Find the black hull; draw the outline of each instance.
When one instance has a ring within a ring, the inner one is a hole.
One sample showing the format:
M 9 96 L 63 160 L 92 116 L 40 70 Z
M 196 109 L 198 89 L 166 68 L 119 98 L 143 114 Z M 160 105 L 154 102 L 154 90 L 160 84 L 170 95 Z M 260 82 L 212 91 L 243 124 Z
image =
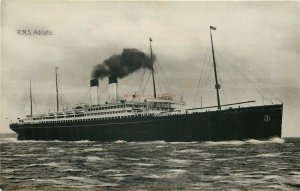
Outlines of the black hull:
M 274 137 L 281 137 L 282 117 L 282 113 L 283 105 L 272 105 L 268 106 L 259 106 L 243 108 L 239 108 L 216 111 L 212 111 L 197 113 L 159 117 L 149 116 L 139 116 L 127 118 L 99 120 L 90 120 L 75 122 L 45 123 L 30 125 L 10 124 L 10 128 L 18 134 L 18 140 L 57 140 L 72 141 L 81 140 L 104 141 L 115 141 L 119 140 L 132 141 L 152 141 L 161 140 L 173 142 L 202 141 L 244 140 L 249 139 L 255 139 L 262 140 Z

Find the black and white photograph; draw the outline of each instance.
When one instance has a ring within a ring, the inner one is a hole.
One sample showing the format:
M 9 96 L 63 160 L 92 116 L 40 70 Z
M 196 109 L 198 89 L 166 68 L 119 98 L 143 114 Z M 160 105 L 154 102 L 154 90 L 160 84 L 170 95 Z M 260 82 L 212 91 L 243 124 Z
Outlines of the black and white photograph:
M 43 190 L 50 191 L 113 190 L 153 191 L 194 190 L 300 190 L 300 1 L 107 1 L 85 0 L 1 0 L 1 48 L 0 161 L 0 190 L 33 191 Z

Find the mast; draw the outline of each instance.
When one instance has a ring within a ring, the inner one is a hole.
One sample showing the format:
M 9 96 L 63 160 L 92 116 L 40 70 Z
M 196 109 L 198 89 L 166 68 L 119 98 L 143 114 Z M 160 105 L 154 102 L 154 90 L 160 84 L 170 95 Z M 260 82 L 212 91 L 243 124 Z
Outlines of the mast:
M 30 81 L 30 116 L 32 117 L 33 116 L 32 107 L 32 97 L 31 84 L 31 79 Z
M 59 110 L 59 106 L 58 93 L 58 87 L 57 74 L 58 67 L 55 67 L 56 81 L 56 95 L 57 109 L 57 113 Z
M 214 71 L 215 81 L 216 85 L 215 83 L 215 87 L 217 94 L 217 100 L 218 106 L 218 110 L 221 110 L 221 107 L 219 94 L 219 90 L 221 87 L 219 83 L 218 82 L 217 74 L 216 65 L 215 57 L 214 52 L 213 42 L 212 35 L 212 30 L 216 30 L 216 27 L 210 26 L 210 33 L 211 43 L 212 49 L 213 61 Z
M 156 88 L 155 83 L 154 68 L 154 63 L 153 59 L 152 48 L 151 44 L 152 40 L 150 36 L 149 40 L 150 42 L 150 53 L 152 68 L 152 76 L 153 84 L 154 98 L 156 98 Z

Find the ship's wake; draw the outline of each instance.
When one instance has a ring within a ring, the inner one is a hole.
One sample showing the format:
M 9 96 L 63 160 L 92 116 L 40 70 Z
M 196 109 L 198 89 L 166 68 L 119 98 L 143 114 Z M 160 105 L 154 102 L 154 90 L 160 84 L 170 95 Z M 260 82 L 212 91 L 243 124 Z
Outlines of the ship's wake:
M 211 141 L 199 142 L 195 141 L 191 142 L 176 142 L 156 141 L 134 142 L 128 142 L 124 140 L 120 140 L 112 142 L 106 142 L 104 143 L 123 144 L 168 144 L 166 143 L 173 144 L 198 144 L 217 145 L 234 145 L 253 144 L 264 144 L 271 143 L 282 144 L 286 141 L 285 140 L 284 138 L 274 137 L 275 138 L 271 138 L 268 140 L 262 140 L 250 139 L 243 141 L 236 140 L 228 141 Z M 1 140 L 0 138 L 0 143 L 3 142 L 30 143 L 37 143 L 50 142 L 48 143 L 55 142 L 61 142 L 80 143 L 91 143 L 102 142 L 100 141 L 91 141 L 87 140 L 75 141 L 67 141 L 53 140 L 49 141 L 41 140 L 19 140 L 16 138 L 2 138 Z
M 243 141 L 234 140 L 230 141 L 211 141 L 203 142 L 204 144 L 213 145 L 217 145 L 215 146 L 222 145 L 235 145 L 252 144 L 267 144 L 271 143 L 282 144 L 286 141 L 282 138 L 276 137 L 272 138 L 268 139 L 270 140 L 262 140 L 250 139 Z

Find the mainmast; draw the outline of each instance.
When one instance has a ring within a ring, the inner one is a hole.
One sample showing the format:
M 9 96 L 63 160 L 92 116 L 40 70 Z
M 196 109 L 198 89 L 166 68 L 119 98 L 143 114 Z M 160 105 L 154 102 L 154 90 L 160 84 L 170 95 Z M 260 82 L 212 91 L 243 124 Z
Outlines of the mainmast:
M 56 81 L 56 95 L 57 109 L 57 113 L 59 110 L 59 106 L 58 93 L 58 86 L 57 73 L 58 67 L 55 67 Z
M 217 94 L 217 100 L 218 106 L 218 110 L 221 110 L 221 107 L 219 94 L 219 90 L 221 87 L 219 83 L 218 82 L 217 74 L 216 65 L 215 57 L 214 52 L 213 42 L 212 35 L 212 30 L 216 30 L 216 27 L 210 26 L 210 33 L 211 43 L 212 49 L 213 61 L 214 71 L 215 81 L 216 85 L 215 83 L 215 87 Z
M 33 116 L 32 107 L 32 97 L 31 84 L 31 79 L 30 81 L 30 116 L 32 117 Z
M 150 36 L 149 40 L 150 42 L 150 53 L 152 68 L 152 76 L 153 84 L 154 98 L 156 98 L 156 90 L 155 83 L 154 68 L 154 63 L 153 59 L 152 48 L 151 44 L 152 40 Z

